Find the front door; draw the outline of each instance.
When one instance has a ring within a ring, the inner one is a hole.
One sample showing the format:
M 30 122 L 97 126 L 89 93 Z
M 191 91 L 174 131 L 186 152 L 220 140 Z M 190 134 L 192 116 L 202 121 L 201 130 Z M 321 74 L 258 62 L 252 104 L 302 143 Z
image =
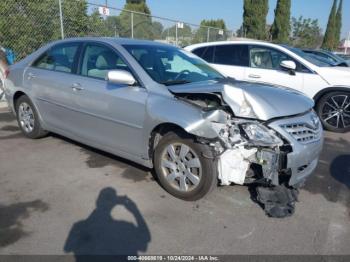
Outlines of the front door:
M 250 47 L 249 52 L 249 66 L 245 72 L 245 80 L 253 82 L 264 83 L 286 87 L 298 90 L 298 91 L 303 92 L 304 78 L 304 74 L 303 70 L 302 65 L 287 55 L 280 51 L 269 47 L 255 45 Z M 294 74 L 281 68 L 280 63 L 285 60 L 292 60 L 297 64 L 297 68 Z
M 144 121 L 146 102 L 148 95 L 146 88 L 138 86 L 131 86 L 112 84 L 105 80 L 109 70 L 125 70 L 130 72 L 129 68 L 115 50 L 108 46 L 96 43 L 87 43 L 84 48 L 78 77 L 70 85 L 75 86 L 73 98 L 75 104 L 76 112 L 79 116 L 76 118 L 75 131 L 84 139 L 91 141 L 91 143 L 112 150 L 140 156 L 142 153 L 142 132 Z

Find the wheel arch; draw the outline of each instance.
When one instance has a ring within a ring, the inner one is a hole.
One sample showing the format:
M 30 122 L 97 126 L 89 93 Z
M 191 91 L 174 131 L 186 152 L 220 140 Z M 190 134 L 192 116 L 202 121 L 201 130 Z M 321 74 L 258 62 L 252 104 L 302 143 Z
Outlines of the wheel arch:
M 177 131 L 179 135 L 181 135 L 194 136 L 184 130 L 184 128 L 177 124 L 169 122 L 163 122 L 154 127 L 151 132 L 150 135 L 148 143 L 148 153 L 149 159 L 153 162 L 154 151 L 162 137 L 169 132 L 172 131 L 172 132 Z
M 339 92 L 337 91 L 344 92 L 350 92 L 350 86 L 332 86 L 334 87 L 330 87 L 320 90 L 313 98 L 315 102 L 315 107 L 316 107 L 320 99 L 325 95 L 331 92 Z

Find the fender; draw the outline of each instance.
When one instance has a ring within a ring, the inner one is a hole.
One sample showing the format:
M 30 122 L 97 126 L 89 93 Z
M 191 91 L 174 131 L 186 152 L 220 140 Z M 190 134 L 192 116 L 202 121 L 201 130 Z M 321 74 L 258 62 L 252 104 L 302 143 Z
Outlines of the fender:
M 321 97 L 327 93 L 332 92 L 342 91 L 343 92 L 350 92 L 350 86 L 331 86 L 333 87 L 329 87 L 321 90 L 313 97 L 316 105 L 316 103 Z
M 154 129 L 161 124 L 173 124 L 180 127 L 190 134 L 200 137 L 203 137 L 209 139 L 215 139 L 218 135 L 216 131 L 212 127 L 210 123 L 212 121 L 222 121 L 222 110 L 215 110 L 207 112 L 203 112 L 201 108 L 186 102 L 177 99 L 173 97 L 155 96 L 150 95 L 147 102 L 146 111 L 145 125 L 144 127 L 143 148 L 148 148 L 151 134 Z M 144 157 L 148 156 L 148 150 L 143 153 Z

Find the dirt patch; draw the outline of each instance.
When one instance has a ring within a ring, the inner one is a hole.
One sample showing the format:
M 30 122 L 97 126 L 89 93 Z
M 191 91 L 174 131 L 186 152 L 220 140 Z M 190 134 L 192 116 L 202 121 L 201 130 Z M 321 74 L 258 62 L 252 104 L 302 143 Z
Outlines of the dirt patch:
M 22 220 L 26 219 L 30 216 L 31 212 L 38 211 L 43 212 L 48 210 L 48 205 L 44 202 L 40 200 L 36 200 L 34 201 L 17 203 L 6 206 L 0 205 L 0 247 L 8 246 L 16 242 L 20 239 L 29 234 L 23 228 Z

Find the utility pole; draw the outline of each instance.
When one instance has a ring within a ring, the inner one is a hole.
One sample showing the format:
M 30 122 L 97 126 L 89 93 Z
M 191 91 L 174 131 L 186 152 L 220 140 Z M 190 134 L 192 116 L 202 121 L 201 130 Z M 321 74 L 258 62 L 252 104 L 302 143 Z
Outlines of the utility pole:
M 207 32 L 207 42 L 209 42 L 210 38 L 210 27 L 208 27 Z
M 134 36 L 134 14 L 135 13 L 131 12 L 131 37 L 133 40 Z
M 176 29 L 175 27 L 176 34 L 175 39 L 176 37 L 175 42 L 176 46 L 178 46 L 178 22 L 176 22 Z
M 62 6 L 61 0 L 57 1 L 59 2 L 59 6 L 60 18 L 61 34 L 61 38 L 64 39 L 64 34 L 63 21 Z
M 347 54 L 348 45 L 350 44 L 350 30 L 348 34 L 347 40 L 345 40 L 345 54 Z

